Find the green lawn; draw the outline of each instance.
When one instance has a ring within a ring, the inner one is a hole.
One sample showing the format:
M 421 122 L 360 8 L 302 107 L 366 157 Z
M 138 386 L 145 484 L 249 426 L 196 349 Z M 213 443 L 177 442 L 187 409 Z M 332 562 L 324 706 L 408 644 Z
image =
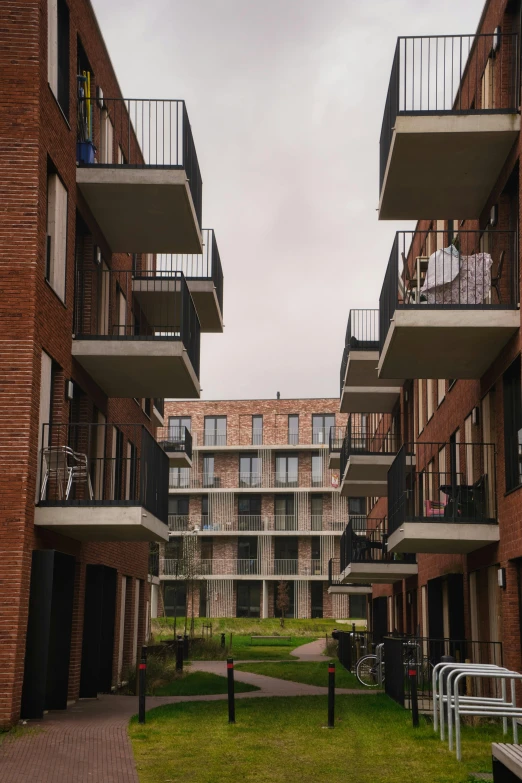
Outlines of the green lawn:
M 328 683 L 328 662 L 304 662 L 284 661 L 276 662 L 238 664 L 236 668 L 240 670 L 296 682 L 326 687 Z M 337 688 L 355 688 L 360 689 L 364 688 L 353 674 L 337 663 L 335 684 Z
M 285 627 L 281 629 L 279 619 L 275 618 L 264 619 L 252 618 L 195 618 L 195 635 L 202 636 L 202 626 L 212 624 L 212 632 L 214 637 L 222 632 L 248 636 L 252 634 L 269 635 L 276 633 L 283 635 L 320 637 L 326 634 L 330 635 L 335 626 L 344 629 L 350 627 L 344 623 L 340 625 L 331 619 L 316 619 L 310 620 L 289 619 L 285 620 Z M 155 641 L 173 637 L 173 617 L 159 618 L 152 620 L 152 633 Z M 184 618 L 177 618 L 177 633 L 184 633 Z M 364 620 L 353 620 L 359 628 L 363 628 L 367 625 Z
M 222 660 L 228 657 L 232 657 L 236 660 L 292 660 L 291 652 L 296 648 L 319 637 L 316 636 L 305 637 L 301 636 L 291 636 L 290 639 L 280 638 L 259 641 L 248 635 L 232 634 L 232 646 L 230 646 L 230 634 L 226 638 L 226 648 L 222 648 L 220 644 L 220 637 L 215 635 L 210 640 L 197 638 L 191 643 L 189 656 L 191 660 Z
M 323 729 L 327 716 L 327 697 L 270 698 L 236 700 L 236 725 L 228 725 L 226 702 L 184 703 L 162 707 L 148 712 L 146 726 L 140 726 L 133 717 L 129 730 L 136 760 L 140 783 L 161 783 L 183 777 L 184 783 L 318 783 L 463 783 L 470 780 L 470 773 L 491 771 L 491 741 L 502 741 L 501 726 L 463 729 L 463 762 L 459 763 L 422 718 L 422 727 L 414 731 L 411 726 L 411 715 L 384 695 L 377 694 L 370 696 L 338 696 L 336 700 L 336 722 L 334 730 Z
M 156 687 L 154 690 L 154 695 L 159 696 L 179 696 L 217 694 L 223 694 L 227 693 L 227 678 L 210 673 L 198 671 L 192 672 L 188 671 L 182 678 L 174 680 L 163 686 Z M 235 682 L 235 692 L 246 692 L 260 690 L 256 687 L 245 683 Z

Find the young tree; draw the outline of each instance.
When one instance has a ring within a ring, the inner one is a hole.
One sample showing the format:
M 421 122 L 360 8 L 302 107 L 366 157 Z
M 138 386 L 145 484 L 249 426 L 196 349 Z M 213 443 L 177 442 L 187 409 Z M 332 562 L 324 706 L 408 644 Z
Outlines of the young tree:
M 283 580 L 280 580 L 277 587 L 277 593 L 276 606 L 281 614 L 280 621 L 281 628 L 284 628 L 285 616 L 288 611 L 290 606 L 289 587 L 287 582 Z

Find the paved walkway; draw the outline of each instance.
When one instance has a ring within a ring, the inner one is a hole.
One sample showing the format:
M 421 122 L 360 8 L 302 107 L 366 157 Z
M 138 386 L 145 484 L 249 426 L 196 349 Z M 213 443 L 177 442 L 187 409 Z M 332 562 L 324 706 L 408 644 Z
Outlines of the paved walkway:
M 26 734 L 13 739 L 7 738 L 0 745 L 0 782 L 5 783 L 139 783 L 127 729 L 129 720 L 137 711 L 137 698 L 132 696 L 102 695 L 96 699 L 78 701 L 65 711 L 50 712 L 42 721 L 29 722 Z M 236 699 L 251 698 L 325 695 L 328 689 L 235 670 L 235 678 L 239 681 L 256 685 L 261 690 L 236 694 Z M 188 701 L 214 701 L 227 699 L 225 695 L 161 697 L 147 697 L 147 710 L 166 704 Z M 191 670 L 209 671 L 226 677 L 226 661 L 202 661 L 192 663 Z M 316 643 L 298 648 L 300 660 L 327 660 L 315 650 L 302 652 Z M 336 693 L 360 695 L 366 691 L 337 689 Z
M 301 661 L 325 661 L 330 660 L 329 656 L 324 655 L 323 651 L 325 648 L 325 640 L 323 637 L 312 642 L 301 645 L 293 650 L 290 654 L 296 657 Z

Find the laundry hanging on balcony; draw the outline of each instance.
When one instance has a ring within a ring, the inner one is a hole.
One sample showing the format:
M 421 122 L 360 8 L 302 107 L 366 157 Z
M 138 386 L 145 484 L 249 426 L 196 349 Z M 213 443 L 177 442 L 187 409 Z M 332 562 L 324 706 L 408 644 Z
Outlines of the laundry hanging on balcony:
M 420 303 L 455 306 L 464 305 L 479 305 L 485 301 L 491 290 L 491 277 L 492 257 L 487 253 L 479 253 L 467 256 L 461 255 L 455 246 L 451 245 L 432 254 L 428 261 L 428 267 L 425 280 L 420 292 Z

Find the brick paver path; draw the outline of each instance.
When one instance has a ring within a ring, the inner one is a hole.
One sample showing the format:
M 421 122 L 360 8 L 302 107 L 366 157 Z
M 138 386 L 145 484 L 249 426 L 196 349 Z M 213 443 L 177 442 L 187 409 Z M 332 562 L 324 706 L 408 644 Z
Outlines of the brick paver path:
M 7 738 L 0 746 L 0 783 L 139 783 L 127 727 L 130 717 L 137 713 L 137 698 L 130 696 L 102 695 L 97 699 L 78 701 L 67 710 L 51 712 L 41 722 L 31 722 L 26 734 L 13 739 Z M 262 690 L 236 694 L 236 699 L 281 696 L 326 695 L 326 688 L 292 682 L 236 670 L 235 679 L 258 686 Z M 187 701 L 206 701 L 225 700 L 227 695 L 147 697 L 147 710 L 169 703 Z M 191 669 L 226 675 L 226 662 L 201 661 L 192 663 Z M 363 694 L 361 690 L 336 689 L 339 694 Z

